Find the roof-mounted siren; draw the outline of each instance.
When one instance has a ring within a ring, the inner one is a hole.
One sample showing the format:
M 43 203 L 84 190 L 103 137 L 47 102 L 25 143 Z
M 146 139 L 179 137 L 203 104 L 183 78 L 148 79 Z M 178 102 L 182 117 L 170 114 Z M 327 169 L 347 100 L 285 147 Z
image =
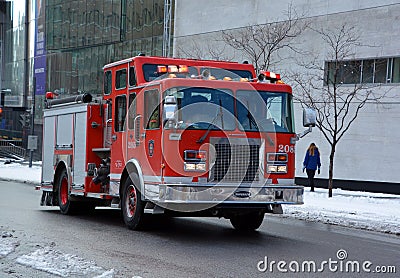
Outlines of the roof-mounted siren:
M 56 92 L 52 92 L 48 91 L 50 92 L 46 92 L 45 97 L 46 100 L 52 100 L 58 98 L 59 94 Z
M 261 82 L 267 82 L 280 84 L 284 84 L 284 83 L 281 79 L 281 75 L 273 72 L 267 71 L 261 71 L 259 75 L 258 76 L 258 81 Z

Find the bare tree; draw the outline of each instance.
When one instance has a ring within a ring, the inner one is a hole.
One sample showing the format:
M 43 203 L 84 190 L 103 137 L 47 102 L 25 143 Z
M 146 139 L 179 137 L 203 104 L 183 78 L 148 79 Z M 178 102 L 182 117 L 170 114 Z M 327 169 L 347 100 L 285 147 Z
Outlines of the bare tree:
M 334 159 L 338 144 L 358 117 L 361 110 L 368 102 L 377 102 L 386 95 L 384 94 L 376 95 L 371 85 L 366 86 L 361 80 L 362 63 L 358 61 L 350 60 L 354 56 L 356 48 L 361 46 L 359 33 L 354 27 L 345 23 L 337 28 L 329 30 L 313 30 L 319 34 L 325 44 L 326 56 L 325 63 L 318 62 L 318 58 L 311 62 L 305 63 L 301 63 L 302 69 L 301 73 L 291 74 L 295 85 L 295 89 L 300 93 L 295 97 L 301 104 L 315 109 L 317 113 L 317 126 L 329 144 L 330 145 L 329 166 L 329 197 L 332 197 L 332 193 L 334 170 Z
M 176 54 L 178 57 L 182 57 L 196 59 L 209 59 L 221 61 L 229 61 L 233 60 L 233 55 L 229 56 L 226 50 L 226 45 L 222 45 L 218 44 L 219 40 L 215 36 L 209 37 L 207 41 L 200 40 L 196 40 L 192 39 L 193 40 L 182 45 L 178 44 Z
M 265 24 L 260 24 L 248 26 L 240 29 L 227 31 L 222 31 L 223 35 L 222 38 L 224 42 L 233 48 L 243 53 L 244 55 L 255 67 L 256 72 L 263 70 L 268 70 L 273 64 L 278 62 L 278 51 L 287 48 L 299 53 L 299 51 L 292 42 L 294 38 L 298 37 L 307 27 L 310 23 L 306 20 L 300 18 L 291 2 L 285 15 L 286 19 L 282 21 Z

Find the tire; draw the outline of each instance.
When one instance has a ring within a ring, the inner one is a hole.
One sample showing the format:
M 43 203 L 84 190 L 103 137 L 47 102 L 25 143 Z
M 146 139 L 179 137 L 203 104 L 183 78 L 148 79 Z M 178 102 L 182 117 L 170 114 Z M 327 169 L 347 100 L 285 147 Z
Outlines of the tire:
M 145 203 L 141 199 L 141 193 L 138 189 L 137 185 L 137 181 L 136 184 L 129 178 L 127 178 L 123 186 L 122 195 L 121 206 L 123 219 L 127 227 L 132 230 L 138 230 L 143 228 L 144 219 L 144 209 Z
M 263 221 L 264 217 L 264 213 L 260 213 L 256 212 L 256 213 L 243 214 L 234 216 L 230 218 L 230 221 L 232 225 L 236 230 L 241 231 L 253 231 L 258 229 L 261 225 Z
M 57 188 L 58 202 L 61 213 L 67 215 L 76 213 L 78 208 L 77 204 L 71 201 L 69 197 L 69 194 L 68 177 L 67 171 L 64 167 L 58 176 L 57 181 Z

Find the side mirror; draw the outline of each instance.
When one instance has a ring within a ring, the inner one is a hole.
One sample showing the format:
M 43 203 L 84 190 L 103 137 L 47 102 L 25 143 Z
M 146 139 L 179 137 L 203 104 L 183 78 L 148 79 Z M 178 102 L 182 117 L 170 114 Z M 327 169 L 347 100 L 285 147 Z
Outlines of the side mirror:
M 177 102 L 175 96 L 166 96 L 165 101 L 164 99 L 163 119 L 164 124 L 168 127 L 171 127 L 175 125 L 177 121 L 176 117 L 176 113 L 178 108 L 177 106 Z
M 316 123 L 316 112 L 314 109 L 310 108 L 304 108 L 303 111 L 303 126 L 306 127 L 315 127 Z
M 312 128 L 316 126 L 316 112 L 314 109 L 310 108 L 304 108 L 303 111 L 303 126 L 309 128 L 300 133 L 295 135 L 295 137 L 292 137 L 290 140 L 291 144 L 295 144 L 298 140 L 311 132 L 312 132 Z

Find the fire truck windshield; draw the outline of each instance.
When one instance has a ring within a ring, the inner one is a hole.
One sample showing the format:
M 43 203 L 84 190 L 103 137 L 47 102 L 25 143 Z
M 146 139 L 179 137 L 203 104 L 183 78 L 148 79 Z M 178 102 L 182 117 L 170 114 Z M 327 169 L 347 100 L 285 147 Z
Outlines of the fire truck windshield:
M 167 96 L 175 96 L 178 108 L 176 118 L 179 128 L 198 129 L 211 129 L 234 130 L 236 126 L 236 123 L 234 115 L 234 99 L 232 91 L 223 89 L 218 89 L 199 87 L 176 87 L 167 90 L 164 94 L 164 98 Z
M 199 87 L 175 87 L 165 91 L 164 96 L 174 96 L 177 103 L 177 112 L 176 119 L 178 124 L 178 128 L 185 129 L 192 129 L 213 130 L 217 129 L 226 130 L 233 130 L 238 126 L 239 130 L 248 131 L 277 132 L 294 133 L 292 99 L 291 94 L 283 93 L 240 90 L 236 92 L 236 98 L 231 90 L 225 89 L 218 89 Z
M 239 129 L 246 131 L 256 131 L 277 132 L 294 133 L 293 114 L 292 95 L 287 93 L 283 93 L 260 91 L 256 93 L 253 91 L 240 90 L 236 92 L 237 112 L 237 117 L 239 125 Z

